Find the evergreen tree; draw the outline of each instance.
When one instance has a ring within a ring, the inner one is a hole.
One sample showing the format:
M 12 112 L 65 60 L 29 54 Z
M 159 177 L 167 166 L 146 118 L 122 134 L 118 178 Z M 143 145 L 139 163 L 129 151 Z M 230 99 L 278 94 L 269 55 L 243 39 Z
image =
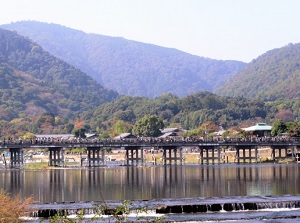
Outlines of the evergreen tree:
M 287 127 L 286 123 L 281 120 L 282 119 L 278 119 L 273 123 L 271 133 L 272 136 L 279 136 L 281 134 L 286 132 L 287 131 Z
M 160 129 L 164 128 L 164 124 L 163 121 L 156 116 L 150 115 L 145 115 L 145 116 L 138 120 L 136 122 L 133 127 L 133 134 L 137 135 L 138 136 L 152 137 L 156 137 L 160 135 L 161 133 Z

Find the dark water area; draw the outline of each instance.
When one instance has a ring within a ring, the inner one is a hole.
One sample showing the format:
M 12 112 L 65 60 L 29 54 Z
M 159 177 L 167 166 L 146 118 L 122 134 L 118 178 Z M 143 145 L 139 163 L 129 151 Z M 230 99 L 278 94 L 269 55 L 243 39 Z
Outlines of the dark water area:
M 23 197 L 33 196 L 36 201 L 40 203 L 92 201 L 113 200 L 145 200 L 171 198 L 225 197 L 242 196 L 265 196 L 300 195 L 300 164 L 295 163 L 285 164 L 247 164 L 197 165 L 169 166 L 143 166 L 139 167 L 127 166 L 121 166 L 90 168 L 39 170 L 0 169 L 0 187 L 12 195 L 19 194 Z

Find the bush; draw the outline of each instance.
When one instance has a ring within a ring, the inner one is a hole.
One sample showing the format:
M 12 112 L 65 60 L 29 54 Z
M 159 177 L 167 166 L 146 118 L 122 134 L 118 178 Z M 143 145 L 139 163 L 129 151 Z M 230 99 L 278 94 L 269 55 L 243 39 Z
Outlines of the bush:
M 26 216 L 29 210 L 29 206 L 33 203 L 33 198 L 31 197 L 24 200 L 21 199 L 19 195 L 13 198 L 3 190 L 0 190 L 0 223 L 18 223 L 23 221 L 19 218 L 22 216 Z

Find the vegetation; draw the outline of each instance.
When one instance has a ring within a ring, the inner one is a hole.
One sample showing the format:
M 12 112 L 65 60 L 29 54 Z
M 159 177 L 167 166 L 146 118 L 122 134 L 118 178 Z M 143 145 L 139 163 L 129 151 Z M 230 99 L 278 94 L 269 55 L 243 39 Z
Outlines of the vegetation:
M 30 205 L 33 203 L 33 198 L 28 198 L 24 200 L 21 199 L 20 196 L 14 197 L 14 198 L 9 195 L 9 194 L 2 190 L 0 190 L 0 223 L 16 223 L 21 222 L 23 221 L 19 218 L 23 216 L 24 216 L 28 213 Z
M 114 208 L 109 207 L 104 201 L 104 204 L 95 206 L 93 211 L 95 215 L 90 219 L 85 219 L 84 212 L 82 209 L 77 212 L 75 220 L 70 218 L 63 212 L 56 215 L 50 218 L 50 223 L 66 223 L 97 222 L 101 221 L 110 222 L 115 222 L 119 223 L 124 222 L 133 222 L 129 218 L 129 213 L 134 212 L 136 216 L 131 216 L 135 221 L 140 222 L 162 222 L 164 216 L 160 216 L 155 218 L 151 218 L 144 216 L 148 212 L 147 208 L 143 207 L 136 208 L 132 209 L 130 206 L 131 202 L 125 199 L 122 203 Z M 104 219 L 103 215 L 107 215 L 108 217 Z
M 82 112 L 100 105 L 106 102 L 114 100 L 118 95 L 114 92 L 105 89 L 85 74 L 75 68 L 51 55 L 36 44 L 23 37 L 16 34 L 16 33 L 0 29 L 0 120 L 9 120 L 31 116 L 35 116 L 42 113 L 46 113 L 53 114 L 51 122 L 59 121 L 64 122 L 64 119 L 56 120 L 55 116 L 71 117 Z M 36 120 L 38 122 L 44 120 Z
M 135 136 L 153 137 L 157 137 L 161 135 L 161 131 L 159 130 L 164 128 L 164 124 L 162 120 L 160 120 L 157 116 L 153 116 L 147 115 L 136 121 L 135 125 L 133 127 L 133 134 L 137 135 Z
M 33 170 L 48 169 L 49 167 L 49 166 L 48 162 L 32 162 L 30 163 L 26 163 L 26 165 L 25 165 L 21 168 Z
M 278 136 L 282 135 L 282 134 L 287 132 L 287 127 L 286 123 L 285 123 L 280 119 L 277 120 L 273 123 L 272 128 L 271 135 L 274 136 Z
M 33 135 L 38 134 L 72 133 L 83 138 L 86 133 L 99 133 L 102 138 L 113 137 L 124 132 L 134 132 L 143 135 L 145 134 L 136 130 L 139 120 L 146 116 L 154 116 L 163 122 L 164 127 L 178 127 L 188 129 L 191 136 L 203 133 L 204 123 L 212 122 L 215 130 L 223 128 L 227 129 L 231 127 L 246 127 L 257 122 L 265 122 L 271 124 L 276 120 L 280 119 L 285 122 L 291 122 L 297 120 L 300 116 L 300 99 L 280 99 L 273 101 L 266 101 L 241 97 L 234 98 L 216 95 L 209 92 L 200 91 L 181 98 L 175 94 L 167 93 L 152 99 L 144 97 L 120 96 L 116 93 L 105 89 L 79 70 L 45 52 L 40 46 L 13 32 L 0 29 L 0 138 L 12 137 L 17 138 L 30 139 Z M 134 90 L 134 80 L 131 79 L 131 84 Z M 173 55 L 173 51 L 165 54 Z M 149 131 L 146 135 L 153 135 Z M 171 83 L 173 77 L 169 77 Z M 152 83 L 149 79 L 146 83 Z M 297 129 L 293 134 L 297 134 Z
M 298 107 L 299 109 L 300 87 L 300 71 L 299 67 L 300 53 L 300 44 L 288 44 L 287 46 L 277 49 L 271 50 L 254 60 L 249 64 L 229 81 L 225 85 L 220 87 L 215 93 L 228 96 L 244 96 L 244 97 L 260 99 L 267 101 L 294 99 L 298 100 Z
M 141 97 L 133 97 L 125 96 L 120 98 L 113 102 L 106 103 L 100 106 L 82 113 L 79 117 L 69 118 L 61 116 L 56 116 L 50 113 L 44 113 L 40 114 L 35 117 L 29 117 L 15 118 L 8 121 L 0 120 L 0 137 L 5 138 L 14 136 L 29 140 L 35 134 L 72 133 L 84 139 L 84 133 L 98 133 L 102 138 L 113 137 L 125 132 L 132 132 L 135 124 L 145 116 L 154 116 L 163 122 L 163 126 L 168 127 L 177 127 L 190 130 L 188 133 L 192 135 L 202 134 L 205 130 L 205 126 L 208 122 L 212 124 L 206 126 L 209 133 L 222 129 L 226 129 L 234 127 L 247 127 L 258 122 L 266 122 L 271 124 L 281 117 L 283 122 L 290 122 L 291 118 L 297 117 L 294 113 L 299 111 L 295 105 L 295 110 L 289 109 L 285 106 L 266 104 L 262 101 L 243 98 L 232 98 L 219 96 L 206 92 L 200 92 L 183 98 L 179 98 L 170 94 L 163 95 L 154 99 L 149 99 Z M 134 130 L 139 135 L 144 135 L 141 132 Z
M 245 63 L 237 61 L 224 61 L 205 58 L 188 54 L 175 49 L 165 48 L 149 44 L 128 40 L 118 37 L 111 37 L 93 34 L 89 34 L 58 25 L 31 21 L 24 21 L 1 26 L 6 29 L 15 30 L 22 35 L 27 36 L 42 46 L 46 50 L 83 71 L 107 88 L 115 90 L 120 94 L 135 96 L 142 96 L 152 98 L 159 96 L 164 93 L 168 92 L 181 97 L 200 91 L 212 91 L 217 87 L 223 84 L 245 66 Z

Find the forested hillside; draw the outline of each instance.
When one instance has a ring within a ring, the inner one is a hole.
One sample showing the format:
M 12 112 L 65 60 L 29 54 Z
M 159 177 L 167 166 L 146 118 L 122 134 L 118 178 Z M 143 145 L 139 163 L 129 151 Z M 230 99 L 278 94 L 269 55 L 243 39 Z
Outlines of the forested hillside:
M 0 29 L 0 120 L 10 120 L 21 117 L 25 117 L 36 116 L 43 113 L 49 113 L 66 117 L 73 117 L 89 109 L 94 108 L 106 102 L 114 100 L 118 96 L 117 93 L 110 90 L 106 90 L 91 78 L 79 70 L 44 51 L 39 45 L 19 35 L 15 32 Z
M 200 91 L 208 91 L 212 92 L 218 87 L 222 85 L 231 77 L 244 67 L 246 63 L 235 61 L 222 61 L 205 58 L 188 54 L 175 49 L 166 48 L 134 41 L 127 40 L 120 37 L 112 37 L 93 34 L 89 34 L 58 25 L 29 21 L 24 21 L 1 26 L 4 28 L 16 31 L 22 35 L 26 36 L 38 43 L 46 50 L 83 71 L 104 86 L 114 90 L 121 94 L 135 96 L 143 96 L 153 98 L 159 96 L 164 93 L 170 93 L 182 97 Z
M 277 57 L 277 62 L 289 65 L 294 64 L 290 71 L 294 78 L 294 82 L 289 82 L 294 88 L 286 88 L 293 96 L 291 100 L 284 99 L 273 101 L 265 101 L 257 97 L 252 98 L 219 96 L 209 92 L 200 91 L 181 98 L 175 94 L 166 93 L 154 98 L 125 96 L 120 96 L 114 91 L 105 89 L 90 77 L 76 68 L 44 51 L 39 45 L 14 32 L 0 29 L 0 138 L 15 137 L 40 133 L 72 133 L 82 129 L 87 132 L 98 132 L 103 137 L 113 136 L 121 132 L 130 131 L 135 122 L 146 115 L 155 115 L 168 127 L 180 127 L 188 129 L 196 129 L 208 122 L 213 123 L 216 131 L 221 126 L 226 129 L 233 126 L 245 127 L 260 122 L 272 123 L 276 119 L 288 122 L 297 120 L 300 116 L 299 79 L 297 60 L 297 53 L 286 53 L 287 61 L 283 63 L 281 57 Z M 260 61 L 259 58 L 251 63 L 250 68 Z M 265 83 L 269 83 L 272 79 L 265 78 Z M 132 86 L 136 83 L 132 79 Z M 273 82 L 280 86 L 280 82 Z M 272 51 L 267 53 L 273 56 Z
M 211 121 L 220 126 L 227 127 L 239 125 L 243 122 L 249 121 L 251 122 L 260 121 L 269 117 L 265 106 L 263 102 L 258 100 L 253 100 L 242 98 L 237 98 L 221 97 L 208 92 L 199 92 L 183 98 L 180 98 L 171 94 L 165 94 L 152 100 L 144 97 L 131 97 L 125 96 L 113 102 L 105 104 L 95 109 L 82 114 L 81 118 L 87 123 L 89 123 L 92 129 L 100 128 L 106 130 L 119 120 L 126 123 L 133 124 L 137 120 L 148 114 L 156 115 L 165 122 L 166 126 L 180 126 L 184 128 L 191 129 L 198 127 L 205 122 Z M 269 115 L 274 117 L 274 113 Z
M 278 49 L 271 50 L 254 60 L 249 64 L 234 77 L 216 91 L 217 94 L 229 96 L 242 96 L 250 98 L 254 98 L 272 101 L 279 99 L 287 100 L 288 99 L 296 99 L 300 100 L 300 44 L 290 44 L 286 46 Z

